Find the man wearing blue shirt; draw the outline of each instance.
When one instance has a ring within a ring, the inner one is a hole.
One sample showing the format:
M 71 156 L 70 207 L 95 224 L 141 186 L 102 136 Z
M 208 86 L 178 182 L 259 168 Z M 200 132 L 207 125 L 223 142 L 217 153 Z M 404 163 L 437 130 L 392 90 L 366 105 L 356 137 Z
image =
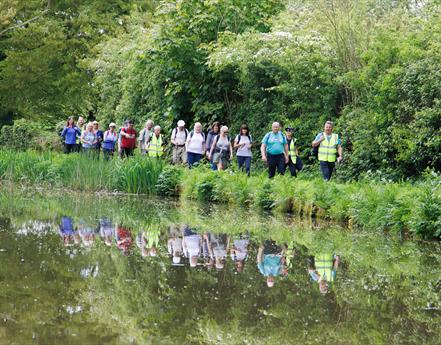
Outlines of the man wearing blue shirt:
M 343 156 L 343 152 L 341 144 L 341 140 L 337 134 L 333 133 L 333 121 L 327 121 L 324 128 L 324 132 L 318 134 L 315 139 L 312 143 L 312 147 L 318 147 L 318 159 L 320 163 L 320 166 L 323 177 L 326 181 L 329 181 L 332 175 L 335 166 L 335 162 L 341 163 Z
M 278 174 L 284 175 L 285 167 L 289 160 L 287 140 L 285 136 L 280 129 L 280 125 L 277 121 L 272 124 L 272 131 L 267 133 L 263 139 L 261 147 L 262 160 L 268 164 L 269 178 L 274 178 L 277 168 Z
M 272 240 L 267 240 L 259 247 L 257 257 L 257 265 L 260 273 L 266 278 L 267 286 L 272 288 L 274 285 L 274 278 L 282 274 L 283 269 L 285 249 L 278 245 Z

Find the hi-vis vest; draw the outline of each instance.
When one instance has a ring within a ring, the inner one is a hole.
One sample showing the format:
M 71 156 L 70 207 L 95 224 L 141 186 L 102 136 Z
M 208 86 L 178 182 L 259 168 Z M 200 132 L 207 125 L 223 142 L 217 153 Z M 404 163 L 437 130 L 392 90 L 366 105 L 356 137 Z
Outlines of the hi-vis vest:
M 319 254 L 321 255 L 316 255 L 314 259 L 315 263 L 315 268 L 317 272 L 318 272 L 320 276 L 320 280 L 325 280 L 329 282 L 333 282 L 335 276 L 333 268 L 333 264 L 334 258 L 333 254 Z
M 295 140 L 296 139 L 292 138 L 289 147 L 289 155 L 291 158 L 292 163 L 296 164 L 297 155 L 296 157 L 295 146 Z
M 338 134 L 333 134 L 332 133 L 331 138 L 328 142 L 327 136 L 323 133 L 324 137 L 325 135 L 325 140 L 323 140 L 320 144 L 318 152 L 318 160 L 320 161 L 331 162 L 336 162 L 337 152 Z
M 161 133 L 158 139 L 155 134 L 151 134 L 150 140 L 148 148 L 148 153 L 150 157 L 161 157 L 163 154 L 163 145 L 162 147 L 163 142 Z

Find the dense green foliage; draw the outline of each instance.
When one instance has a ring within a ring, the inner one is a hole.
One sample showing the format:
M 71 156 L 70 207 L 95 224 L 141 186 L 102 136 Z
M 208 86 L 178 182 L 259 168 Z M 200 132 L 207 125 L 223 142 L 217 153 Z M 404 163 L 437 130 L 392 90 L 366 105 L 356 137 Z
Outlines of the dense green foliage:
M 190 0 L 156 2 L 152 0 L 74 2 L 69 0 L 51 2 L 17 0 L 12 2 L 1 2 L 0 33 L 0 123 L 24 117 L 34 119 L 46 129 L 49 119 L 54 125 L 73 113 L 100 119 L 104 123 L 132 117 L 140 124 L 150 117 L 168 130 L 181 118 L 191 124 L 198 120 L 207 125 L 216 119 L 231 126 L 234 134 L 242 122 L 248 122 L 256 139 L 260 139 L 274 119 L 293 124 L 303 157 L 309 157 L 309 144 L 326 119 L 335 120 L 345 148 L 345 170 L 341 177 L 378 176 L 394 180 L 421 175 L 427 168 L 437 171 L 441 170 L 441 78 L 439 66 L 441 61 L 441 22 L 439 1 L 381 0 L 228 0 L 212 1 Z
M 279 176 L 269 181 L 265 173 L 257 174 L 250 177 L 243 173 L 223 171 L 215 172 L 203 166 L 190 170 L 183 168 L 166 166 L 161 162 L 146 157 L 138 156 L 124 161 L 115 159 L 108 162 L 77 154 L 66 155 L 53 153 L 20 152 L 0 151 L 0 178 L 5 181 L 27 184 L 52 186 L 92 192 L 97 191 L 159 194 L 165 196 L 181 196 L 182 200 L 192 199 L 207 203 L 215 202 L 231 204 L 237 207 L 250 206 L 260 210 L 271 210 L 282 213 L 292 213 L 300 216 L 325 218 L 346 223 L 351 227 L 359 227 L 380 231 L 387 231 L 402 234 L 409 232 L 424 238 L 441 238 L 441 183 L 439 175 L 433 174 L 414 184 L 408 182 L 394 183 L 385 183 L 378 180 L 376 184 L 365 182 L 337 183 L 324 181 L 320 178 L 306 177 L 294 179 L 288 176 Z

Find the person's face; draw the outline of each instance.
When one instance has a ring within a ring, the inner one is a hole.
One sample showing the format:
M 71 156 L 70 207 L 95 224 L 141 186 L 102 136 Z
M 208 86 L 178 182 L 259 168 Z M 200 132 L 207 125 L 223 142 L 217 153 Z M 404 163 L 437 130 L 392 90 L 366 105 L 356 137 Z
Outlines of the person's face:
M 213 127 L 213 131 L 216 133 L 220 132 L 219 131 L 219 125 L 218 127 L 217 125 Z
M 134 126 L 133 123 L 128 123 L 128 128 L 133 129 Z
M 109 127 L 111 132 L 114 132 L 115 128 L 116 127 L 113 126 Z
M 279 132 L 280 129 L 280 125 L 278 123 L 274 123 L 273 125 L 272 123 L 272 132 L 275 133 Z
M 248 135 L 248 129 L 244 128 L 242 129 L 241 130 L 241 135 L 244 136 Z
M 160 128 L 156 128 L 154 131 L 155 135 L 159 135 L 161 133 L 161 129 Z
M 68 123 L 71 127 L 72 125 L 73 127 L 74 121 L 73 119 L 69 119 L 68 122 Z
M 153 127 L 153 123 L 149 121 L 146 123 L 146 127 L 147 129 L 151 129 Z
M 84 119 L 81 117 L 79 117 L 78 119 L 78 123 L 81 127 L 84 123 Z
M 93 127 L 94 126 L 91 125 L 87 126 L 87 130 L 90 131 L 94 130 L 93 129 Z
M 99 128 L 99 124 L 98 123 L 94 123 L 93 125 L 93 129 L 96 130 Z
M 200 125 L 196 125 L 195 127 L 195 131 L 196 133 L 200 133 L 202 130 L 202 126 Z
M 330 134 L 332 133 L 333 127 L 331 124 L 326 124 L 324 130 L 326 134 Z
M 274 277 L 272 276 L 268 276 L 267 279 L 267 286 L 269 287 L 273 287 L 274 285 Z
M 319 287 L 320 293 L 325 294 L 328 292 L 328 283 L 326 281 L 322 280 L 321 282 L 320 280 Z
M 222 133 L 220 134 L 224 135 L 228 135 L 229 131 L 226 129 L 222 130 Z
M 293 135 L 292 131 L 287 131 L 286 134 L 287 138 L 290 139 L 291 139 Z
M 243 271 L 243 261 L 236 261 L 236 269 L 238 273 L 239 271 L 239 273 Z

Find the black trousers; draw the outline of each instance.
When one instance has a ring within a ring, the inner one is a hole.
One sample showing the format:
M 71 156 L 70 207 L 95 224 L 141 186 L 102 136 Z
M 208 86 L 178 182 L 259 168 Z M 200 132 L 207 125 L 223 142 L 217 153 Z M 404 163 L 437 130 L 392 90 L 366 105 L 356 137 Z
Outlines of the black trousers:
M 65 144 L 64 152 L 67 154 L 74 152 L 77 152 L 77 145 L 75 144 Z
M 133 156 L 133 149 L 129 148 L 121 148 L 120 156 L 121 158 Z
M 297 175 L 296 173 L 297 169 L 296 171 L 296 166 L 292 161 L 291 157 L 289 157 L 289 161 L 286 165 L 289 169 L 292 177 L 296 177 Z
M 273 178 L 275 176 L 276 170 L 277 168 L 278 173 L 282 175 L 284 175 L 285 169 L 285 158 L 284 154 L 274 155 L 272 155 L 268 153 L 267 156 L 268 170 L 269 174 L 269 178 Z

